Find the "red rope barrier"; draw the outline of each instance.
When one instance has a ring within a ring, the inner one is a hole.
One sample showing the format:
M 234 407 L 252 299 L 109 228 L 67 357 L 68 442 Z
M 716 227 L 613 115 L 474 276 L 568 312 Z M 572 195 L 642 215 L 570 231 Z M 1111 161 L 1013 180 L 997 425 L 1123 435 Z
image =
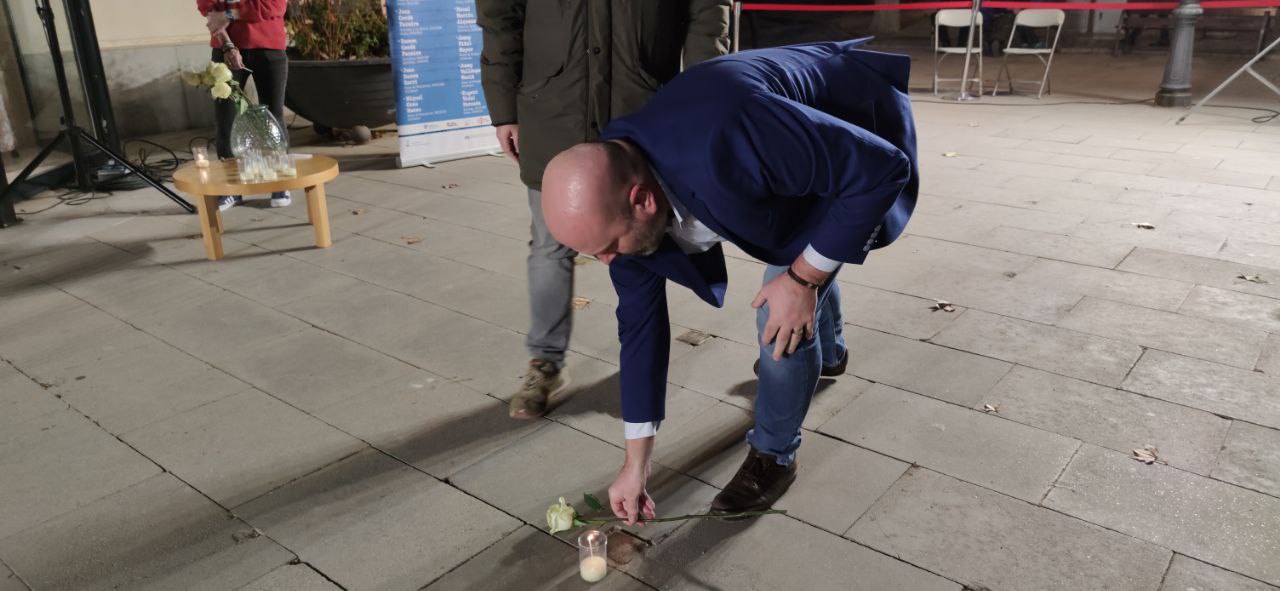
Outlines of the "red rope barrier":
M 912 2 L 896 4 L 852 5 L 825 5 L 770 3 L 741 3 L 741 11 L 841 12 L 858 12 L 953 9 L 966 9 L 971 7 L 971 3 L 963 0 Z M 1040 2 L 1021 0 L 994 0 L 982 3 L 985 8 L 1025 9 L 1030 8 L 1072 10 L 1172 10 L 1178 6 L 1178 2 Z M 1210 0 L 1200 3 L 1204 10 L 1228 8 L 1280 8 L 1280 0 Z

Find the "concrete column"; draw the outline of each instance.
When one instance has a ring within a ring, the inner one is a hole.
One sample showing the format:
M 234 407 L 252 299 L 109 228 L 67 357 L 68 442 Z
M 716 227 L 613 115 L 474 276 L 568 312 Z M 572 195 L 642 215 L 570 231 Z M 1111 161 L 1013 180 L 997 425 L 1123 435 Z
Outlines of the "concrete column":
M 1156 105 L 1170 107 L 1187 106 L 1191 104 L 1191 73 L 1196 20 L 1203 12 L 1201 5 L 1195 0 L 1181 0 L 1179 7 L 1172 11 L 1174 24 L 1168 58 L 1162 82 L 1155 98 Z

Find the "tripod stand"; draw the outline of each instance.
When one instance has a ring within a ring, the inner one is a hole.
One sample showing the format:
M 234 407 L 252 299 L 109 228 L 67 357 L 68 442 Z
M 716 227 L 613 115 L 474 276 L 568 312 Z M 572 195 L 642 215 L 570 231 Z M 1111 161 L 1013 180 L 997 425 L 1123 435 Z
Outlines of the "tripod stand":
M 59 132 L 15 178 L 13 182 L 0 193 L 0 209 L 11 207 L 15 190 L 52 152 L 64 140 L 68 141 L 71 149 L 78 187 L 83 191 L 92 188 L 86 157 L 86 147 L 81 142 L 86 143 L 106 155 L 179 205 L 189 213 L 195 213 L 196 207 L 154 179 L 80 127 L 76 122 L 60 47 L 54 22 L 54 14 L 48 0 L 35 0 L 37 12 L 42 22 L 49 49 L 53 68 L 60 96 L 63 115 Z M 0 218 L 0 228 L 5 226 L 4 220 Z M 15 217 L 13 222 L 22 221 Z
M 1280 45 L 1279 37 L 1224 81 L 1204 98 L 1194 105 L 1174 123 L 1180 124 L 1195 111 L 1212 99 L 1227 86 L 1242 74 L 1247 72 L 1274 93 L 1280 96 L 1280 88 L 1252 69 L 1253 65 L 1261 60 L 1270 52 Z

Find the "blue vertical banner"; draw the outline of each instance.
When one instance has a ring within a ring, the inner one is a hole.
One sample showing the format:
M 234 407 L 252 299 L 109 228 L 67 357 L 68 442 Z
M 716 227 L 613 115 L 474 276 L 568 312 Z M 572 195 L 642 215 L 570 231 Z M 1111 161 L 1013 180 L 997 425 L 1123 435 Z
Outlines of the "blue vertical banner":
M 491 125 L 480 81 L 480 60 L 482 33 L 477 25 L 474 0 L 390 0 L 388 4 L 392 63 L 395 74 L 397 99 L 397 122 L 400 146 L 399 166 L 423 164 L 489 153 L 500 149 Z

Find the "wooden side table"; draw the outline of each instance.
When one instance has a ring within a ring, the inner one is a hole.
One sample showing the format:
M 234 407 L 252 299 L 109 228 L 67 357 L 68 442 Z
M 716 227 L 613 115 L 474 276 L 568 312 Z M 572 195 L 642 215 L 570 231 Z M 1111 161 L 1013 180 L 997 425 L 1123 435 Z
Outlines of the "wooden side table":
M 198 168 L 193 161 L 174 172 L 173 181 L 176 188 L 189 194 L 196 203 L 207 257 L 211 260 L 223 259 L 222 241 L 223 223 L 217 201 L 220 196 L 270 193 L 295 189 L 305 189 L 309 221 L 314 226 L 317 248 L 327 248 L 332 245 L 324 184 L 337 176 L 339 169 L 337 161 L 327 156 L 313 155 L 296 161 L 297 176 L 269 181 L 244 183 L 240 181 L 234 161 L 211 161 L 208 168 Z

